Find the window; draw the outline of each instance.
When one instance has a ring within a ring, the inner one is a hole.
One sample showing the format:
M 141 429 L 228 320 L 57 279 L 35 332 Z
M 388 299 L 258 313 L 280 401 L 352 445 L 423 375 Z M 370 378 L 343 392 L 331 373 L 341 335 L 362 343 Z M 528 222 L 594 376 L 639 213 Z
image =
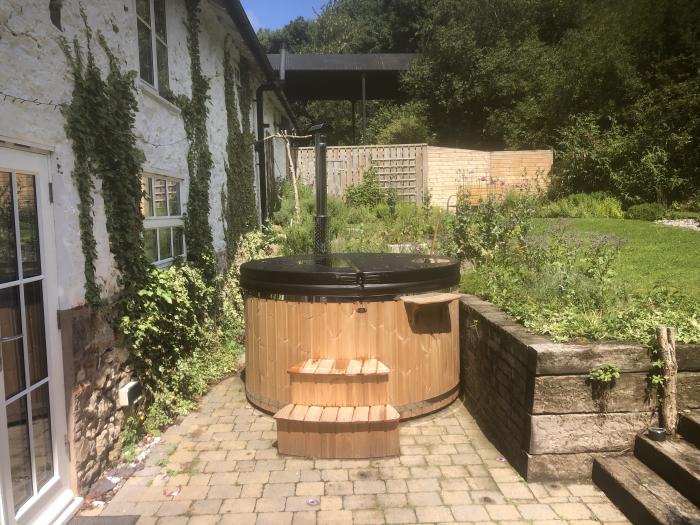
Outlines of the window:
M 181 181 L 173 178 L 153 175 L 144 176 L 144 196 L 142 200 L 142 211 L 144 215 L 144 246 L 146 254 L 148 260 L 158 265 L 168 265 L 175 257 L 185 256 L 186 251 L 182 213 L 181 194 Z
M 140 78 L 155 88 L 162 94 L 169 88 L 168 57 L 165 5 L 165 0 L 136 0 L 137 22 L 140 70 Z

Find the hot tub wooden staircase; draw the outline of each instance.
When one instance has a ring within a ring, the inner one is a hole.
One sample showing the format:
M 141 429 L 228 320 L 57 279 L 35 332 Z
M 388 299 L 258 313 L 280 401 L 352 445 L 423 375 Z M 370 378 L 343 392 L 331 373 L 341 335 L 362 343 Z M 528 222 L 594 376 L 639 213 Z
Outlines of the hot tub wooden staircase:
M 283 454 L 321 458 L 364 458 L 399 455 L 399 412 L 392 406 L 387 404 L 389 368 L 377 359 L 351 360 L 329 359 L 309 359 L 288 369 L 291 381 L 291 402 L 276 413 L 279 452 Z

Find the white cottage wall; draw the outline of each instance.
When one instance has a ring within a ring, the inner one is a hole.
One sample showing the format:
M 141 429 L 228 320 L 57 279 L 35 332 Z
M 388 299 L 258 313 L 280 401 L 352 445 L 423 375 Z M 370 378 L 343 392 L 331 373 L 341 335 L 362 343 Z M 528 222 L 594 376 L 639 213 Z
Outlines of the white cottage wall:
M 0 0 L 0 140 L 8 144 L 34 145 L 50 154 L 54 195 L 53 210 L 58 280 L 57 284 L 68 411 L 67 415 L 75 491 L 84 492 L 107 464 L 116 446 L 125 414 L 117 405 L 117 390 L 129 377 L 125 350 L 117 348 L 110 321 L 101 313 L 84 307 L 84 262 L 79 235 L 78 196 L 71 174 L 74 164 L 72 145 L 65 134 L 63 114 L 53 107 L 13 101 L 12 96 L 64 104 L 71 100 L 73 80 L 58 40 L 63 37 L 70 42 L 76 37 L 85 50 L 84 26 L 79 13 L 80 0 L 64 0 L 61 12 L 62 31 L 50 22 L 48 0 Z M 230 42 L 233 61 L 246 57 L 250 62 L 253 92 L 264 80 L 263 74 L 226 11 L 218 0 L 202 0 L 200 50 L 203 73 L 210 80 L 208 133 L 213 162 L 210 196 L 211 208 L 210 219 L 216 251 L 224 251 L 221 195 L 226 179 L 225 169 L 227 129 L 223 74 L 224 42 Z M 135 125 L 140 147 L 146 156 L 144 171 L 168 175 L 183 179 L 182 195 L 186 209 L 188 185 L 187 158 L 188 147 L 180 111 L 141 80 L 136 79 L 138 110 Z M 139 70 L 135 0 L 83 0 L 88 22 L 94 32 L 101 31 L 125 70 Z M 184 0 L 167 0 L 166 7 L 170 89 L 176 94 L 191 95 L 190 61 L 186 39 L 186 13 Z M 95 234 L 98 252 L 96 274 L 106 299 L 117 291 L 117 274 L 108 244 L 104 208 L 98 185 L 95 192 Z M 265 122 L 274 124 L 274 111 L 285 111 L 274 95 L 268 94 L 265 101 Z M 95 40 L 93 47 L 98 64 L 104 73 L 107 69 L 106 58 Z M 255 101 L 250 109 L 251 131 L 255 131 Z

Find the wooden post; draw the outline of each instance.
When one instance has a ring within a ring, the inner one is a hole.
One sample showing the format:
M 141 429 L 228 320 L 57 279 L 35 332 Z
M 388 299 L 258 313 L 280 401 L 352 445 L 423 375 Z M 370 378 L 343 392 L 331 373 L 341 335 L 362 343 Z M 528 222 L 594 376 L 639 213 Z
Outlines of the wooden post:
M 676 356 L 676 347 L 675 343 L 676 331 L 673 327 L 658 326 L 656 331 L 660 355 L 664 362 L 664 378 L 665 378 L 661 403 L 661 422 L 668 434 L 675 434 L 678 420 L 677 393 L 677 374 L 678 368 Z
M 286 150 L 290 167 L 290 172 L 292 181 L 294 197 L 295 209 L 295 217 L 299 220 L 300 212 L 300 206 L 298 190 L 297 181 L 296 170 L 296 166 L 292 158 L 290 140 L 287 136 L 283 139 L 285 140 Z

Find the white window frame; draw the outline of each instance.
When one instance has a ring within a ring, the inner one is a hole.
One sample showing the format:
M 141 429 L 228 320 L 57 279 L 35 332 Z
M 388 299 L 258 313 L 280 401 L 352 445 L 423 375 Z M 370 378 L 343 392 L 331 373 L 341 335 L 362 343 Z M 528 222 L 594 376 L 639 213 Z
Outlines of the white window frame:
M 155 216 L 155 203 L 153 186 L 151 189 L 151 194 L 153 210 L 154 215 L 148 216 L 144 215 L 144 230 L 156 230 L 156 245 L 157 261 L 148 261 L 155 266 L 160 267 L 165 267 L 171 265 L 178 256 L 186 260 L 187 252 L 187 245 L 183 230 L 183 253 L 180 255 L 175 255 L 174 244 L 175 237 L 173 233 L 175 228 L 184 228 L 184 210 L 183 193 L 184 179 L 179 177 L 152 172 L 143 172 L 142 177 L 144 186 L 148 184 L 148 180 L 159 179 L 166 181 L 166 191 L 165 195 L 166 211 L 166 216 Z M 179 183 L 179 193 L 180 215 L 170 215 L 170 205 L 167 188 L 167 182 L 172 182 Z M 163 259 L 160 258 L 160 228 L 171 228 L 170 250 L 171 256 Z
M 160 94 L 158 61 L 157 58 L 157 45 L 159 41 L 165 48 L 168 55 L 167 76 L 168 74 L 168 87 L 170 82 L 170 68 L 169 51 L 167 37 L 168 18 L 166 12 L 165 19 L 165 23 L 166 41 L 163 41 L 157 34 L 156 28 L 154 0 L 147 0 L 150 12 L 150 23 L 139 16 L 137 6 L 138 0 L 134 0 L 134 9 L 137 19 L 137 46 L 139 45 L 138 38 L 138 21 L 144 24 L 149 28 L 151 35 L 151 53 L 153 73 L 153 84 L 141 76 L 141 65 L 139 61 L 139 77 L 142 82 L 153 88 Z M 138 51 L 139 60 L 140 62 L 140 48 Z M 164 3 L 167 8 L 167 0 Z

